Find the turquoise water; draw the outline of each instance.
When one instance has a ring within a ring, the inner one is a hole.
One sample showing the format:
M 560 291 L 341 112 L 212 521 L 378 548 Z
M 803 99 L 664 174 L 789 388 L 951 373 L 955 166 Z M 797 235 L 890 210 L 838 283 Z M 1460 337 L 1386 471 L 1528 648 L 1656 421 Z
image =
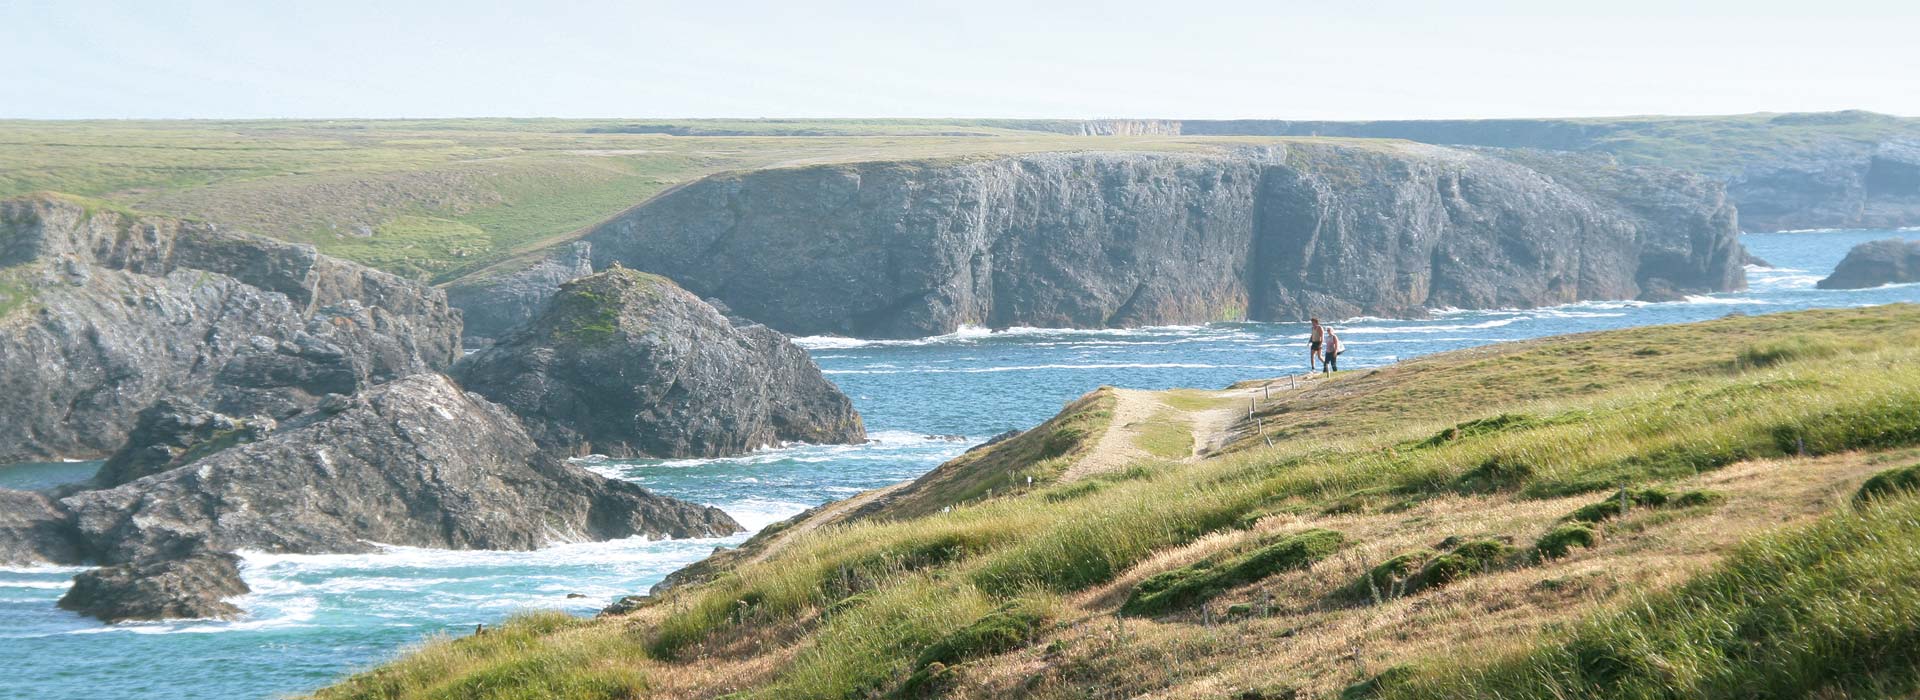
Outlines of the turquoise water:
M 245 576 L 255 591 L 237 602 L 251 614 L 236 622 L 182 622 L 104 626 L 53 607 L 76 568 L 0 569 L 0 698 L 252 698 L 301 692 L 390 657 L 405 646 L 438 633 L 458 634 L 524 609 L 560 609 L 588 615 L 618 595 L 643 591 L 667 573 L 743 536 L 720 539 L 569 544 L 532 552 L 461 552 L 397 548 L 375 555 L 245 556 Z M 826 372 L 854 398 L 875 440 L 862 446 L 800 446 L 727 459 L 590 462 L 586 466 L 672 495 L 719 506 L 753 529 L 825 501 L 915 476 L 991 434 L 1039 423 L 1076 396 L 1102 384 L 1139 388 L 1216 387 L 1244 379 L 1304 371 L 1303 324 L 1217 324 L 1208 326 L 1091 331 L 1016 330 L 994 334 L 972 331 L 908 342 L 802 338 Z M 1751 290 L 1668 303 L 1592 302 L 1535 310 L 1454 311 L 1419 320 L 1354 319 L 1336 325 L 1351 348 L 1342 367 L 1367 367 L 1446 350 L 1553 334 L 1821 307 L 1845 307 L 1920 300 L 1920 284 L 1854 291 L 1812 289 L 1854 243 L 1896 235 L 1920 240 L 1920 231 L 1823 231 L 1745 236 L 1749 249 L 1781 268 L 1750 271 Z M 0 468 L 0 487 L 37 488 L 86 477 L 94 463 Z M 931 436 L 964 435 L 958 442 Z

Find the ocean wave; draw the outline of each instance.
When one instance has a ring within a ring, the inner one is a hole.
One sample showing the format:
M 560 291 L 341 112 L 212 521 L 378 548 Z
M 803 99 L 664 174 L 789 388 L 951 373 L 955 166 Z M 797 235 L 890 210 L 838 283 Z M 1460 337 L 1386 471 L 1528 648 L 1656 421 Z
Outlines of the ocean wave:
M 29 565 L 8 565 L 0 566 L 0 574 L 18 574 L 41 575 L 75 574 L 86 571 L 95 567 L 65 565 L 43 564 L 31 564 Z
M 969 344 L 988 338 L 1028 337 L 1035 336 L 1082 337 L 1133 337 L 1150 335 L 1189 334 L 1206 331 L 1213 327 L 1205 325 L 1174 325 L 1100 329 L 1048 328 L 1017 326 L 997 331 L 980 326 L 964 325 L 952 333 L 911 339 L 864 339 L 839 336 L 805 336 L 792 338 L 795 344 L 809 350 L 825 350 L 873 347 L 911 347 L 946 344 Z
M 1401 326 L 1376 326 L 1334 327 L 1337 334 L 1376 334 L 1399 333 L 1427 333 L 1485 329 L 1505 326 L 1526 319 L 1517 316 L 1506 318 L 1492 319 L 1478 323 L 1464 324 Z
M 1105 363 L 1067 364 L 1063 363 L 951 369 L 875 370 L 823 370 L 823 374 L 845 374 L 956 373 L 964 374 L 1054 370 L 1123 369 L 1247 369 L 1270 370 L 1287 368 L 1282 366 L 1261 365 L 1221 364 L 1179 362 L 1161 363 Z
M 17 588 L 47 590 L 64 590 L 71 587 L 73 583 L 71 579 L 51 581 L 10 581 L 0 580 L 0 589 L 9 588 Z
M 1755 305 L 1764 306 L 1777 305 L 1778 302 L 1754 298 L 1730 297 L 1724 297 L 1705 295 L 1687 295 L 1682 300 L 1673 303 L 1680 303 L 1696 305 L 1717 305 L 1738 306 Z

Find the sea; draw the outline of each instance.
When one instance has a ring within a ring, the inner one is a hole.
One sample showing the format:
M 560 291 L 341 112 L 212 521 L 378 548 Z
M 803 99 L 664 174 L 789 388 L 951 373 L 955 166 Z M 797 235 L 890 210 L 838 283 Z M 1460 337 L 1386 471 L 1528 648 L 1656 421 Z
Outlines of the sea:
M 668 573 L 745 537 L 561 544 L 530 552 L 451 551 L 392 546 L 370 555 L 301 555 L 244 553 L 243 575 L 253 591 L 235 602 L 249 613 L 243 620 L 103 624 L 54 607 L 79 567 L 0 568 L 0 698 L 55 700 L 70 698 L 267 698 L 303 694 L 439 636 L 463 634 L 521 611 L 559 610 L 588 616 L 621 595 L 644 592 Z M 583 467 L 676 497 L 719 506 L 753 531 L 821 503 L 919 475 L 994 434 L 1037 424 L 1080 395 L 1101 385 L 1147 389 L 1224 386 L 1239 380 L 1303 373 L 1307 368 L 1304 323 L 1219 323 L 1117 330 L 975 329 L 915 340 L 797 339 L 862 412 L 872 441 L 852 446 L 790 445 L 722 459 L 582 461 Z M 1342 369 L 1377 367 L 1432 353 L 1558 334 L 1817 308 L 1920 302 L 1920 284 L 1851 291 L 1821 291 L 1814 287 L 1856 243 L 1891 237 L 1920 240 L 1920 229 L 1802 231 L 1743 235 L 1747 248 L 1776 267 L 1748 269 L 1749 289 L 1668 302 L 1594 301 L 1537 309 L 1444 310 L 1422 319 L 1356 318 L 1334 324 L 1348 347 Z M 98 462 L 0 466 L 0 488 L 45 488 L 90 477 Z

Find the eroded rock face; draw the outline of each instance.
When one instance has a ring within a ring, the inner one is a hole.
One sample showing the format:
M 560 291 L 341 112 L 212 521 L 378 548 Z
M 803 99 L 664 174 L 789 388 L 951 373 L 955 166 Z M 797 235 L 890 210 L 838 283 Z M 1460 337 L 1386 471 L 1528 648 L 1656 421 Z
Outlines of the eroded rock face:
M 762 325 L 735 325 L 715 308 L 663 278 L 626 269 L 613 269 L 564 284 L 539 318 L 492 346 L 466 357 L 454 368 L 455 377 L 466 387 L 508 407 L 524 420 L 536 440 L 550 451 L 566 454 L 598 453 L 611 456 L 706 457 L 740 453 L 783 442 L 852 443 L 864 440 L 863 424 L 847 398 L 823 376 L 808 355 L 782 335 Z
M 138 412 L 168 396 L 190 400 L 227 415 L 284 417 L 311 406 L 327 394 L 352 394 L 362 388 L 417 372 L 446 368 L 458 354 L 459 313 L 447 306 L 443 293 L 394 276 L 318 254 L 312 247 L 222 231 L 210 224 L 97 211 L 52 196 L 0 201 L 0 396 L 0 462 L 102 457 L 122 446 Z
M 539 313 L 561 284 L 593 273 L 591 243 L 577 241 L 557 248 L 528 268 L 514 272 L 455 283 L 446 289 L 449 303 L 463 312 L 465 341 L 469 347 L 483 347 L 506 335 Z
M 1920 282 L 1920 242 L 1891 238 L 1856 245 L 1837 266 L 1831 275 L 1817 283 L 1817 287 L 1823 289 L 1861 289 L 1891 284 Z
M 58 603 L 60 607 L 94 617 L 108 623 L 136 620 L 189 619 L 231 619 L 241 616 L 242 610 L 226 599 L 248 593 L 250 589 L 241 578 L 238 557 L 230 553 L 200 549 L 178 558 L 160 558 L 99 568 L 76 575 L 73 585 Z
M 0 489 L 0 565 L 54 564 L 79 564 L 84 557 L 75 531 L 67 514 L 53 498 L 41 493 Z
M 508 411 L 460 389 L 443 375 L 420 374 L 377 387 L 335 407 L 294 420 L 260 442 L 236 445 L 174 469 L 111 488 L 78 493 L 60 501 L 94 560 L 112 564 L 171 558 L 200 545 L 216 551 L 246 550 L 301 553 L 345 553 L 371 551 L 374 543 L 458 549 L 526 550 L 561 541 L 649 537 L 717 536 L 738 532 L 740 526 L 719 510 L 654 495 L 637 485 L 608 479 L 542 454 Z
M 126 444 L 104 463 L 92 481 L 94 487 L 108 488 L 179 467 L 199 458 L 241 443 L 254 442 L 266 437 L 278 424 L 267 417 L 236 418 L 204 409 L 190 402 L 169 398 L 161 401 L 140 412 Z
M 768 170 L 708 177 L 634 209 L 588 234 L 598 267 L 617 262 L 670 277 L 693 293 L 717 298 L 739 313 L 789 333 L 913 338 L 950 332 L 960 325 L 1093 327 L 1421 313 L 1433 307 L 1512 307 L 1734 289 L 1744 284 L 1733 210 L 1718 183 L 1666 171 L 1632 168 L 1547 167 L 1551 154 L 1521 157 L 1403 143 L 1301 145 L 1198 154 L 1050 153 L 958 162 L 879 162 Z

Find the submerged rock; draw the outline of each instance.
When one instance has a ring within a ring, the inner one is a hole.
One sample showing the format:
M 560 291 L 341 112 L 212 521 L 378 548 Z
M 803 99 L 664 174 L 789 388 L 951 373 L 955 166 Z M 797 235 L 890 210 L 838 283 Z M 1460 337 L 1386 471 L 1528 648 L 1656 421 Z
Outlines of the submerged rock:
M 178 558 L 158 558 L 94 569 L 75 576 L 73 585 L 59 601 L 59 607 L 97 618 L 109 623 L 136 620 L 192 619 L 230 619 L 242 615 L 241 609 L 226 599 L 247 593 L 251 590 L 240 577 L 238 557 L 230 553 L 199 549 Z
M 386 273 L 318 254 L 313 247 L 220 230 L 211 224 L 94 209 L 54 196 L 0 201 L 0 396 L 0 462 L 104 457 L 120 447 L 136 423 L 135 414 L 164 398 L 186 399 L 223 414 L 283 417 L 310 407 L 328 393 L 347 394 L 412 373 L 444 369 L 457 357 L 460 320 L 441 292 Z
M 1817 287 L 1823 289 L 1861 289 L 1891 284 L 1920 282 L 1920 241 L 1891 238 L 1856 245 L 1850 250 L 1831 275 L 1817 283 Z
M 711 306 L 662 277 L 618 268 L 566 283 L 537 319 L 494 345 L 462 359 L 453 374 L 466 387 L 508 407 L 523 418 L 536 441 L 550 451 L 576 455 L 706 457 L 736 454 L 783 442 L 856 443 L 864 440 L 863 424 L 848 398 L 823 376 L 808 354 L 779 333 L 761 325 L 736 325 Z

